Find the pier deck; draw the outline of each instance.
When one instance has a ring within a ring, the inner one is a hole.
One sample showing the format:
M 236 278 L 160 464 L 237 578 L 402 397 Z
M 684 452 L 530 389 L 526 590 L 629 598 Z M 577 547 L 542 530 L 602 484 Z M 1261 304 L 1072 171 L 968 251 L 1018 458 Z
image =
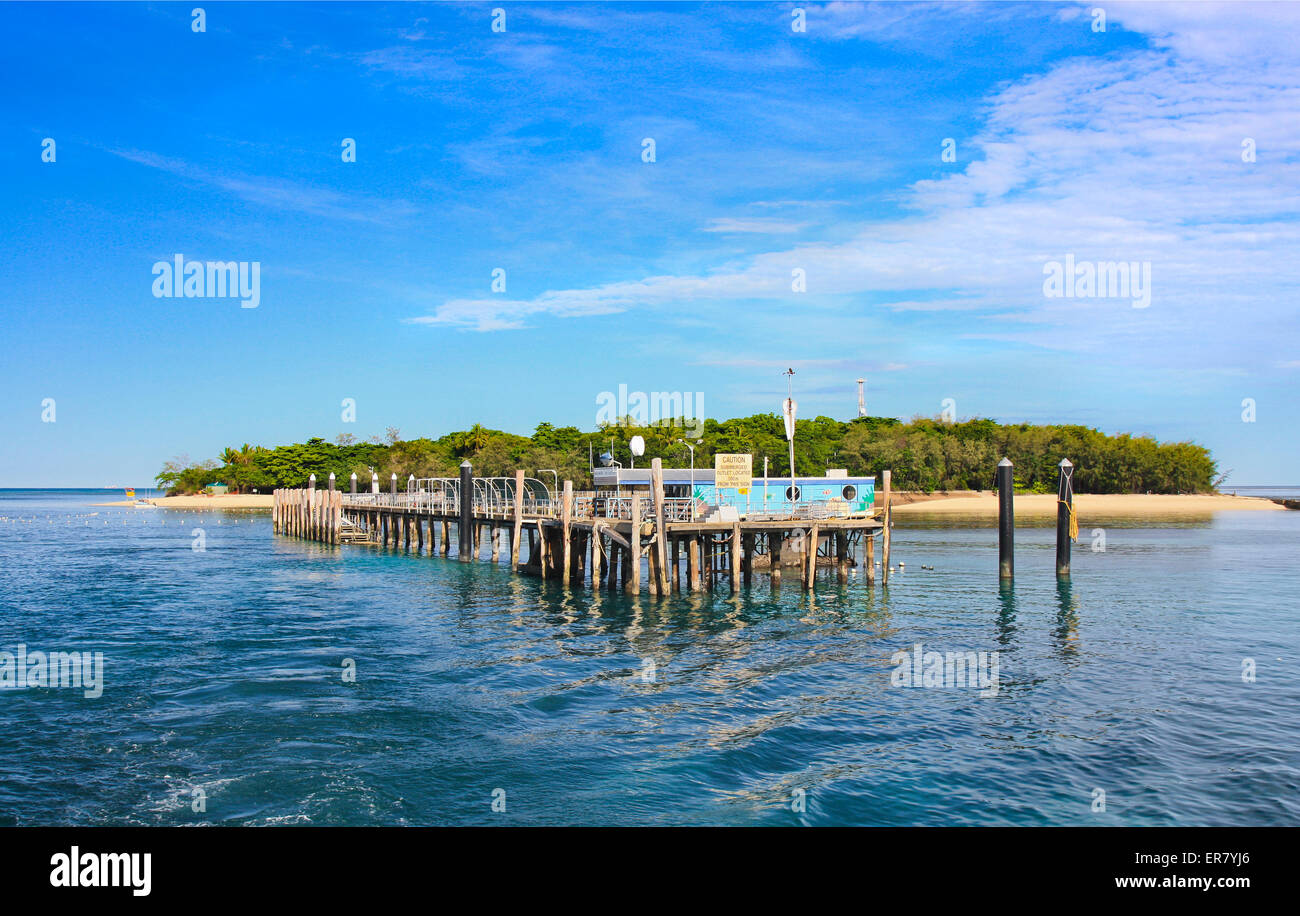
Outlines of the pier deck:
M 649 494 L 575 493 L 567 480 L 560 495 L 527 487 L 522 470 L 510 479 L 473 478 L 463 464 L 461 478 L 439 479 L 436 486 L 409 480 L 407 492 L 397 492 L 395 476 L 388 492 L 350 493 L 313 488 L 274 490 L 273 527 L 275 533 L 331 544 L 373 544 L 437 556 L 454 556 L 466 562 L 481 556 L 497 564 L 504 554 L 512 570 L 565 584 L 641 593 L 643 580 L 651 595 L 714 590 L 726 579 L 733 589 L 751 585 L 755 571 L 767 574 L 771 587 L 779 589 L 784 572 L 796 573 L 803 588 L 812 591 L 819 567 L 846 583 L 853 569 L 862 566 L 868 584 L 876 581 L 875 538 L 883 538 L 882 577 L 888 583 L 890 540 L 889 473 L 884 474 L 883 504 L 863 513 L 844 515 L 828 504 L 787 504 L 778 512 L 728 514 L 689 498 L 664 498 L 661 468 L 655 459 Z

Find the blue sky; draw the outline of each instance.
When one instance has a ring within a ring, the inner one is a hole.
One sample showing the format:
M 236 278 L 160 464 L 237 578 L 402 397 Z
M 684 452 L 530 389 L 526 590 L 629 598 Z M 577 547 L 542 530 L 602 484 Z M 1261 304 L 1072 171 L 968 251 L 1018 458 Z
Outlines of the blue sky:
M 593 428 L 601 391 L 703 391 L 706 414 L 722 417 L 777 410 L 792 365 L 801 415 L 854 416 L 857 377 L 866 376 L 871 414 L 936 416 L 950 397 L 959 416 L 1084 424 L 1208 444 L 1235 484 L 1296 482 L 1300 172 L 1300 8 L 1287 4 L 1112 4 L 1104 32 L 1093 31 L 1092 4 L 205 4 L 206 32 L 192 32 L 189 4 L 0 5 L 0 276 L 4 276 L 0 486 L 142 485 L 174 454 L 203 458 L 244 441 L 270 445 L 337 433 L 435 435 L 476 422 L 527 434 L 539 419 Z M 222 298 L 154 298 L 152 265 L 180 253 L 191 259 L 260 261 L 261 304 L 253 310 Z M 1043 263 L 1065 259 L 1151 263 L 1151 301 L 1045 298 Z M 342 399 L 356 399 L 356 423 L 341 422 Z M 342 162 L 342 138 L 356 139 L 357 162 Z M 807 32 L 791 30 L 793 9 L 805 10 Z M 492 292 L 493 269 L 505 269 L 506 292 Z M 56 140 L 55 162 L 41 161 L 44 138 Z M 56 422 L 41 422 L 45 398 L 56 401 Z M 506 32 L 491 31 L 496 7 L 506 10 Z M 945 137 L 956 141 L 956 161 L 941 160 Z M 643 139 L 655 139 L 655 162 L 642 161 Z M 807 291 L 791 290 L 793 270 L 805 271 Z M 1255 401 L 1256 422 L 1241 421 L 1245 398 Z

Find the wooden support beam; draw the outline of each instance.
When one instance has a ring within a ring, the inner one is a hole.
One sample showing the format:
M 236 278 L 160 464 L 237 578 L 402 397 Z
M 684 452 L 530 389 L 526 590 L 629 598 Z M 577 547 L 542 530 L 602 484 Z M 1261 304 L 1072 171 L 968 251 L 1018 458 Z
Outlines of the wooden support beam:
M 730 555 L 730 582 L 733 593 L 738 591 L 741 585 L 741 529 L 739 523 L 733 524 L 729 547 Z
M 744 535 L 742 540 L 743 556 L 742 563 L 743 579 L 743 583 L 747 588 L 752 586 L 753 568 L 753 559 L 755 544 L 755 534 L 749 533 Z
M 562 563 L 561 574 L 562 584 L 569 585 L 571 576 L 572 546 L 572 534 L 573 486 L 571 480 L 565 480 L 563 484 L 561 508 Z
M 803 586 L 806 591 L 811 591 L 814 587 L 814 583 L 818 543 L 818 530 L 815 525 L 805 537 L 805 549 L 803 558 Z
M 520 562 L 521 533 L 523 520 L 523 504 L 524 474 L 523 470 L 515 470 L 515 484 L 513 504 L 513 529 L 511 543 L 511 565 L 513 569 L 518 569 Z
M 891 470 L 883 470 L 882 475 L 884 506 L 883 516 L 884 516 L 882 564 L 882 579 L 883 585 L 888 585 L 890 573 L 889 569 L 891 558 L 891 526 L 892 522 L 891 513 Z
M 658 553 L 653 539 L 646 547 L 645 551 L 648 572 L 647 583 L 647 590 L 650 595 L 658 595 L 660 579 L 658 565 Z
M 781 564 L 785 533 L 781 531 L 772 531 L 768 533 L 769 553 L 769 575 L 771 588 L 774 592 L 780 589 L 782 574 Z
M 633 491 L 631 498 L 631 521 L 629 543 L 631 548 L 628 554 L 628 570 L 629 574 L 624 584 L 624 591 L 630 594 L 638 594 L 640 590 L 641 540 L 641 495 Z
M 661 458 L 652 458 L 651 479 L 654 504 L 655 532 L 657 559 L 656 565 L 658 590 L 661 595 L 666 595 L 670 592 L 668 561 L 667 536 L 667 515 Z
M 572 545 L 570 575 L 570 584 L 579 587 L 585 586 L 586 558 L 586 553 L 588 546 L 586 539 L 586 533 L 583 529 L 574 526 L 572 536 Z
M 846 584 L 848 580 L 849 565 L 848 556 L 848 536 L 844 531 L 836 532 L 834 537 L 837 575 L 837 583 Z
M 688 536 L 687 546 L 688 587 L 690 592 L 695 593 L 701 591 L 700 552 L 700 538 L 698 533 L 693 533 Z

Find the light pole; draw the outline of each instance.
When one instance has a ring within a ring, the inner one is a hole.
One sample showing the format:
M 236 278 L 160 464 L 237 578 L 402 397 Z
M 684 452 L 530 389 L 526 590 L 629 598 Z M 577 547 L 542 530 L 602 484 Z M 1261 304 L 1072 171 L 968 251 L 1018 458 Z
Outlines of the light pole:
M 694 445 L 679 437 L 678 442 L 686 445 L 690 451 L 690 494 L 691 522 L 695 521 L 694 477 Z
M 789 445 L 790 472 L 791 478 L 790 493 L 792 508 L 797 499 L 796 476 L 793 442 L 795 427 L 795 405 L 792 395 L 792 377 L 795 371 L 789 367 L 787 372 L 782 374 L 787 375 L 788 385 L 788 397 L 784 406 L 787 434 Z

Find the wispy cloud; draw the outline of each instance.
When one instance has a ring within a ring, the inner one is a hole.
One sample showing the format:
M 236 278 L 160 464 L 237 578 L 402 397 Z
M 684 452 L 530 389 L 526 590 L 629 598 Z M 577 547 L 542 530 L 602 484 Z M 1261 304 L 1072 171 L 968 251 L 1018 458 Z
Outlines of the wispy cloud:
M 789 221 L 774 219 L 752 218 L 717 218 L 710 221 L 703 231 L 717 233 L 776 234 L 796 233 L 807 227 L 807 223 Z
M 384 200 L 347 194 L 282 178 L 221 173 L 178 159 L 142 150 L 110 148 L 105 151 L 124 160 L 168 173 L 186 181 L 213 187 L 254 204 L 272 209 L 295 212 L 328 219 L 380 224 L 394 224 L 417 213 L 416 207 L 403 200 Z
M 1256 359 L 1268 326 L 1291 319 L 1300 267 L 1293 254 L 1300 242 L 1300 125 L 1300 65 L 1294 48 L 1281 48 L 1274 34 L 1300 25 L 1300 8 L 1268 6 L 1271 29 L 1240 23 L 1239 4 L 1189 13 L 1184 5 L 1117 9 L 1112 19 L 1156 37 L 1158 48 L 1073 58 L 1003 87 L 986 100 L 982 128 L 960 146 L 960 161 L 947 176 L 917 181 L 901 196 L 905 215 L 865 223 L 846 240 L 773 249 L 706 272 L 660 275 L 547 293 L 507 304 L 488 299 L 446 301 L 423 321 L 482 330 L 539 319 L 708 302 L 715 308 L 743 309 L 746 300 L 790 300 L 792 270 L 806 271 L 808 306 L 858 310 L 864 296 L 895 312 L 969 311 L 993 327 L 966 329 L 984 339 L 1121 356 L 1160 339 L 1147 360 L 1185 360 L 1193 354 L 1227 364 Z M 1042 265 L 1068 254 L 1080 259 L 1151 262 L 1152 306 L 1135 310 L 1129 301 L 1045 299 Z M 706 231 L 724 233 L 794 227 L 794 220 L 766 220 L 716 219 Z M 1258 162 L 1242 161 L 1243 139 L 1257 143 Z M 1240 52 L 1225 64 L 1216 50 L 1226 45 Z M 866 13 L 834 8 L 841 18 Z M 866 35 L 844 25 L 845 37 Z

